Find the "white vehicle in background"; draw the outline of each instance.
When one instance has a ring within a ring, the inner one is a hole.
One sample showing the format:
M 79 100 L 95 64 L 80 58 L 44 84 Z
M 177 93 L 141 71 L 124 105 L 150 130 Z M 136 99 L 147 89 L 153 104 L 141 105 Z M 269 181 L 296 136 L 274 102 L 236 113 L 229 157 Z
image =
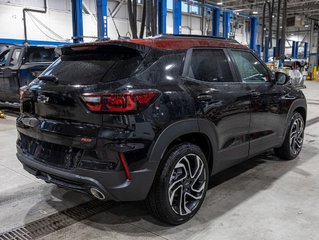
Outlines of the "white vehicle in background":
M 295 86 L 299 88 L 305 88 L 304 82 L 307 76 L 307 72 L 306 71 L 308 67 L 308 63 L 306 59 L 298 59 L 286 57 L 284 61 L 283 67 L 282 71 L 289 75 L 290 77 L 290 83 Z M 279 59 L 278 61 L 274 61 L 272 56 L 270 59 L 269 57 L 269 63 L 272 64 L 272 63 L 276 66 L 280 65 L 279 64 Z M 276 63 L 276 64 L 273 63 L 277 62 Z
M 283 68 L 284 67 L 287 67 L 292 69 L 292 64 L 295 63 L 296 63 L 297 66 L 296 67 L 300 70 L 302 70 L 302 68 L 306 68 L 308 67 L 308 63 L 307 59 L 299 59 L 287 57 L 285 57 L 284 64 Z M 268 62 L 270 63 L 274 62 L 274 58 L 272 57 L 270 57 Z

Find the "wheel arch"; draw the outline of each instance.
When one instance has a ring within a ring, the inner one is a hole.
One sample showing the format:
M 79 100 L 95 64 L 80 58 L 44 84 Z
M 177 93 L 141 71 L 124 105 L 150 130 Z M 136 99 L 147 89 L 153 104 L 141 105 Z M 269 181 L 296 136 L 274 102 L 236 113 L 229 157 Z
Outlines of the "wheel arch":
M 286 124 L 286 128 L 282 137 L 283 141 L 286 135 L 288 128 L 289 124 L 290 126 L 290 121 L 292 116 L 294 112 L 299 112 L 302 116 L 304 118 L 304 122 L 306 123 L 307 115 L 307 104 L 305 99 L 296 99 L 291 105 L 289 111 L 287 115 Z
M 307 115 L 306 109 L 303 107 L 300 106 L 298 107 L 293 111 L 296 112 L 297 112 L 301 114 L 303 118 L 305 123 L 306 123 Z
M 217 146 L 216 135 L 216 129 L 213 123 L 210 124 L 208 120 L 196 119 L 190 119 L 186 120 L 182 120 L 174 123 L 165 128 L 164 131 L 160 134 L 155 143 L 152 147 L 149 157 L 150 161 L 160 163 L 163 158 L 166 151 L 171 147 L 178 143 L 183 142 L 189 142 L 197 145 L 201 148 L 205 155 L 207 159 L 209 165 L 210 173 L 212 173 L 212 167 L 213 169 L 215 159 Z
M 287 123 L 289 122 L 294 112 L 299 112 L 303 117 L 306 123 L 307 115 L 307 104 L 305 99 L 298 99 L 294 101 L 293 102 L 290 107 L 287 118 Z

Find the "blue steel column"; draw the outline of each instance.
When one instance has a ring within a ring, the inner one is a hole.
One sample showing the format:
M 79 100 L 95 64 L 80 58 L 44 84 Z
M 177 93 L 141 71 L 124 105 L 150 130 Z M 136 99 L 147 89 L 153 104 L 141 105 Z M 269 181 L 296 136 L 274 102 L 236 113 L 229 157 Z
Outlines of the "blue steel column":
M 71 0 L 72 6 L 72 18 L 73 36 L 73 42 L 76 43 L 83 42 L 83 27 L 82 8 L 82 0 Z
M 263 55 L 264 59 L 265 60 L 263 61 L 267 63 L 269 58 L 269 37 L 265 37 L 265 46 Z
M 295 43 L 297 42 L 293 41 L 292 44 L 292 54 L 291 55 L 293 59 L 295 55 Z
M 251 49 L 256 51 L 257 36 L 258 28 L 258 21 L 256 17 L 251 17 L 250 20 L 250 47 Z
M 276 47 L 273 47 L 273 61 L 275 59 L 276 55 Z
M 175 34 L 179 34 L 181 33 L 182 15 L 182 4 L 181 0 L 173 0 L 173 33 Z
M 227 11 L 224 11 L 223 16 L 223 36 L 224 38 L 228 38 L 228 35 L 230 31 L 230 24 L 231 16 L 231 12 Z
M 295 47 L 295 51 L 294 58 L 298 58 L 299 42 L 297 41 L 296 40 Z
M 260 58 L 261 54 L 261 45 L 260 44 L 256 45 L 256 47 L 257 53 Z
M 107 0 L 96 0 L 96 7 L 97 25 L 98 39 L 101 40 L 107 39 Z
M 166 27 L 167 9 L 167 0 L 158 0 L 158 28 L 159 34 L 165 34 L 166 32 Z
M 277 48 L 278 46 L 278 51 L 279 55 L 277 57 L 276 55 L 277 61 L 281 56 L 281 44 L 282 40 L 280 38 L 278 41 L 278 45 Z M 283 66 L 284 60 L 282 59 L 280 60 L 279 61 L 279 68 L 282 68 Z
M 304 59 L 307 59 L 308 55 L 308 44 L 306 41 L 304 44 Z
M 212 36 L 217 37 L 221 36 L 220 35 L 220 9 L 218 8 L 213 8 L 212 11 Z

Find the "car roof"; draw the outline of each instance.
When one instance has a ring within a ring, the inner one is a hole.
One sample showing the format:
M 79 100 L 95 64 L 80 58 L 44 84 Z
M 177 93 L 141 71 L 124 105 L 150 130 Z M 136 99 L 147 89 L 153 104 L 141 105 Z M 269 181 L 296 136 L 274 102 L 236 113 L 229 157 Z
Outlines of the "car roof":
M 81 47 L 95 46 L 114 45 L 120 45 L 129 47 L 133 45 L 139 45 L 151 48 L 155 48 L 163 50 L 186 50 L 190 48 L 199 47 L 213 47 L 224 48 L 245 49 L 249 49 L 243 45 L 232 39 L 221 38 L 217 37 L 202 36 L 192 35 L 160 35 L 151 38 L 141 39 L 124 39 L 104 41 L 100 41 L 88 43 L 84 43 L 68 45 L 64 46 L 72 48 Z
M 37 48 L 53 49 L 55 49 L 56 46 L 50 45 L 28 45 L 18 44 L 20 45 L 16 44 L 4 44 L 0 43 L 0 45 L 7 45 L 7 48 L 21 48 L 25 47 L 30 48 L 28 47 Z

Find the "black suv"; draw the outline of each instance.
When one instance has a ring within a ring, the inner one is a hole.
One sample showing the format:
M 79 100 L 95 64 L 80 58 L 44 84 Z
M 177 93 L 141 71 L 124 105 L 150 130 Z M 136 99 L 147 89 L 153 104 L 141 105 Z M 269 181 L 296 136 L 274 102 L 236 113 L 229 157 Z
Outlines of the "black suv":
M 0 54 L 0 107 L 15 107 L 19 108 L 19 88 L 28 84 L 34 79 L 53 62 L 57 58 L 55 52 L 55 47 L 51 46 L 42 46 L 20 45 L 12 45 L 7 47 L 0 44 L 0 48 L 2 45 L 2 51 Z
M 25 89 L 21 96 L 21 115 L 17 120 L 18 137 L 17 144 L 17 156 L 27 171 L 41 179 L 68 188 L 89 193 L 100 200 L 133 201 L 146 199 L 146 204 L 155 217 L 170 224 L 180 224 L 192 218 L 203 202 L 210 177 L 231 166 L 265 151 L 274 148 L 277 155 L 284 159 L 295 159 L 301 151 L 306 117 L 306 101 L 302 92 L 287 84 L 288 78 L 284 73 L 273 74 L 252 51 L 233 40 L 216 38 L 167 35 L 145 40 L 119 40 L 66 46 L 62 48 L 62 56 L 49 67 Z

